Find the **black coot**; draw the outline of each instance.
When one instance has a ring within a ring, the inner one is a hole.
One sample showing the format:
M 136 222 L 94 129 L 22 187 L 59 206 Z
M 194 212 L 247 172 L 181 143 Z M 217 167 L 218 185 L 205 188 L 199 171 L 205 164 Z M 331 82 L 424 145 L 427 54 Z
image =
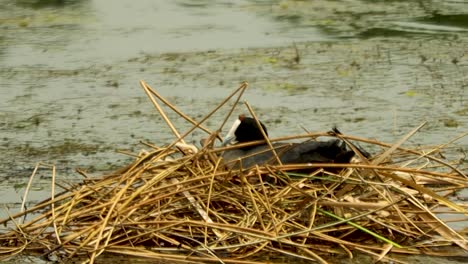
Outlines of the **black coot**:
M 278 156 L 283 164 L 304 163 L 349 163 L 354 154 L 353 150 L 348 150 L 345 143 L 337 139 L 325 141 L 307 141 L 300 143 L 274 143 L 272 144 Z M 277 160 L 267 144 L 264 144 L 225 151 L 223 157 L 225 164 L 230 168 L 238 168 L 240 165 L 238 160 L 242 158 L 242 168 L 249 168 L 257 165 L 272 164 L 276 164 Z M 226 145 L 231 143 L 235 144 L 264 139 L 259 127 L 254 119 L 241 115 L 235 122 L 225 138 L 223 144 Z M 267 130 L 263 123 L 260 123 L 264 131 L 268 136 Z
M 255 119 L 248 117 L 243 116 L 245 115 L 240 115 L 236 121 L 233 124 L 231 128 L 226 136 L 224 140 L 223 145 L 240 143 L 244 143 L 259 140 L 264 140 L 264 137 Z M 265 125 L 261 122 L 259 122 L 264 132 L 268 137 L 268 133 Z M 248 146 L 241 149 L 246 150 L 256 147 L 254 146 Z

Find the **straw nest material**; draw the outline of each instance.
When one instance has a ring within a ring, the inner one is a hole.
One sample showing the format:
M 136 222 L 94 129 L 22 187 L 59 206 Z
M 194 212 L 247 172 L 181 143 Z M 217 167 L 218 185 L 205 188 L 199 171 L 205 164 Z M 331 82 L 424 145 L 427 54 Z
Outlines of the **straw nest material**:
M 400 146 L 422 126 L 420 126 L 396 143 L 390 144 L 350 136 L 324 133 L 310 133 L 281 139 L 314 139 L 318 137 L 338 137 L 346 142 L 353 141 L 382 150 L 368 160 L 363 156 L 357 164 L 275 164 L 246 169 L 229 170 L 224 166 L 220 152 L 232 147 L 214 148 L 212 143 L 219 137 L 201 124 L 230 99 L 237 95 L 236 106 L 247 84 L 243 84 L 200 122 L 196 122 L 179 111 L 146 84 L 141 82 L 145 91 L 176 136 L 176 141 L 164 147 L 149 146 L 150 150 L 142 151 L 131 164 L 112 173 L 98 178 L 87 178 L 80 184 L 59 194 L 52 188 L 51 198 L 0 222 L 11 226 L 0 234 L 0 257 L 4 259 L 25 252 L 57 257 L 64 262 L 80 255 L 92 264 L 102 253 L 114 253 L 154 259 L 166 259 L 188 262 L 256 263 L 266 256 L 285 256 L 289 259 L 299 258 L 326 263 L 334 256 L 341 255 L 353 257 L 356 252 L 368 254 L 378 260 L 392 260 L 390 253 L 423 254 L 442 256 L 466 255 L 467 246 L 466 233 L 455 231 L 439 217 L 440 213 L 455 213 L 459 221 L 466 221 L 467 206 L 450 200 L 449 196 L 467 188 L 467 176 L 462 164 L 443 161 L 433 155 L 442 152 L 442 146 L 430 149 L 408 149 Z M 194 126 L 181 136 L 165 114 L 155 96 Z M 201 150 L 186 144 L 183 139 L 196 129 L 201 129 L 210 134 Z M 452 244 L 462 249 L 458 251 L 445 249 Z M 27 215 L 29 219 L 24 224 L 20 221 Z M 246 103 L 251 114 L 256 118 L 250 106 Z M 54 169 L 52 179 L 55 186 Z

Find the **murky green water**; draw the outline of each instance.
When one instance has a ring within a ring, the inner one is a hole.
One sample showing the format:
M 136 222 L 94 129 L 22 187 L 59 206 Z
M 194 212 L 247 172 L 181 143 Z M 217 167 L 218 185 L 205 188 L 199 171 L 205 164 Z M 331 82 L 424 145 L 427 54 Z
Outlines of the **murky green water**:
M 79 166 L 94 174 L 124 165 L 130 159 L 114 151 L 119 149 L 135 151 L 143 147 L 138 142 L 143 139 L 160 145 L 170 142 L 173 137 L 138 85 L 142 78 L 189 115 L 201 118 L 242 81 L 247 80 L 251 85 L 244 97 L 254 108 L 257 114 L 267 125 L 272 136 L 302 133 L 302 126 L 312 131 L 325 131 L 336 124 L 344 133 L 393 142 L 425 120 L 429 123 L 408 143 L 426 145 L 442 144 L 468 130 L 468 1 L 370 1 L 362 0 L 340 1 L 198 1 L 62 0 L 0 0 L 0 148 L 1 152 L 0 173 L 0 197 L 13 211 L 20 206 L 24 186 L 36 163 L 40 161 L 57 165 L 58 179 L 63 182 L 81 179 L 74 169 Z M 50 191 L 50 170 L 44 169 L 39 172 L 29 201 L 33 202 L 48 196 Z M 466 159 L 468 141 L 466 137 L 453 144 L 451 158 Z M 182 132 L 190 127 L 171 113 L 172 120 Z M 215 130 L 222 115 L 218 115 L 207 124 Z M 203 134 L 196 133 L 189 138 L 196 143 Z M 248 112 L 242 105 L 238 112 Z

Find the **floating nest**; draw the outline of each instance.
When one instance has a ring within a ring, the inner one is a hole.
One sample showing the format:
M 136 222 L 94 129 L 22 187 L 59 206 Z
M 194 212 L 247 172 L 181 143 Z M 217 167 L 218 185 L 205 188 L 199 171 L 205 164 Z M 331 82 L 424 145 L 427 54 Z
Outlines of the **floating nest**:
M 274 164 L 242 169 L 241 159 L 239 169 L 228 169 L 223 163 L 221 152 L 238 146 L 214 148 L 213 143 L 219 136 L 201 125 L 232 97 L 236 105 L 248 84 L 243 84 L 198 123 L 179 111 L 145 83 L 141 82 L 145 91 L 176 136 L 176 140 L 163 148 L 147 144 L 148 149 L 139 153 L 131 164 L 110 174 L 99 177 L 90 177 L 80 171 L 87 179 L 61 193 L 55 193 L 54 186 L 50 198 L 1 221 L 9 229 L 0 232 L 0 258 L 5 259 L 21 253 L 37 253 L 66 263 L 77 256 L 92 264 L 103 252 L 184 262 L 258 263 L 269 255 L 327 263 L 337 256 L 353 257 L 358 252 L 372 256 L 375 260 L 399 262 L 388 253 L 421 254 L 440 256 L 466 256 L 467 248 L 466 232 L 453 230 L 447 223 L 454 221 L 467 221 L 467 205 L 449 199 L 467 187 L 467 174 L 462 162 L 449 162 L 436 158 L 446 145 L 430 148 L 407 149 L 400 146 L 422 126 L 417 127 L 394 145 L 346 135 L 323 133 L 309 133 L 290 137 L 267 140 L 268 144 L 277 140 L 312 139 L 319 137 L 336 137 L 347 143 L 354 141 L 380 151 L 370 158 L 360 157 L 359 162 L 347 164 Z M 181 136 L 166 116 L 157 98 L 194 126 Z M 184 138 L 197 128 L 210 134 L 200 149 L 184 143 Z M 454 214 L 457 219 L 441 219 L 440 214 Z M 55 186 L 55 172 L 53 168 L 52 181 Z M 234 109 L 226 115 L 224 125 Z M 256 116 L 247 103 L 251 115 Z

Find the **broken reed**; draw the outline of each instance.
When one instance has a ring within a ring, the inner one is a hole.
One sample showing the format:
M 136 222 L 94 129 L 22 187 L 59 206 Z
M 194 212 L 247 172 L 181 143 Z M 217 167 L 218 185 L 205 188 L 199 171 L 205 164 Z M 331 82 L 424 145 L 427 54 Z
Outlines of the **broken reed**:
M 212 132 L 179 111 L 181 116 L 193 124 L 192 129 L 182 135 L 174 127 L 156 101 L 152 100 L 176 136 L 176 140 L 164 148 L 154 147 L 137 155 L 133 163 L 112 173 L 98 178 L 88 177 L 81 183 L 59 194 L 52 189 L 51 198 L 0 222 L 14 225 L 13 229 L 0 234 L 0 257 L 4 259 L 22 252 L 40 252 L 46 256 L 57 255 L 65 262 L 76 256 L 83 256 L 93 263 L 97 257 L 106 252 L 158 259 L 167 259 L 190 262 L 253 263 L 259 258 L 273 254 L 327 263 L 331 256 L 342 255 L 353 256 L 356 251 L 371 255 L 377 260 L 393 260 L 387 253 L 425 254 L 443 256 L 465 254 L 445 250 L 446 245 L 456 245 L 467 251 L 466 237 L 455 231 L 437 216 L 438 211 L 457 213 L 462 221 L 466 221 L 466 207 L 448 200 L 449 196 L 466 187 L 466 176 L 460 164 L 449 163 L 414 149 L 405 149 L 400 146 L 422 126 L 419 126 L 393 145 L 362 138 L 322 133 L 292 136 L 285 139 L 311 138 L 330 136 L 362 142 L 382 149 L 381 154 L 356 164 L 296 164 L 259 166 L 249 170 L 229 170 L 225 168 L 219 153 L 229 148 L 213 148 L 212 143 L 218 136 L 218 132 Z M 204 147 L 198 150 L 184 143 L 183 138 L 196 128 L 202 128 L 210 135 Z M 156 93 L 142 82 L 142 86 L 151 98 Z M 19 220 L 28 214 L 36 216 L 23 224 Z M 219 107 L 202 119 L 207 120 Z M 334 168 L 335 173 L 330 172 L 327 168 Z M 433 148 L 435 153 L 443 148 Z M 398 159 L 400 163 L 394 163 L 392 159 Z

